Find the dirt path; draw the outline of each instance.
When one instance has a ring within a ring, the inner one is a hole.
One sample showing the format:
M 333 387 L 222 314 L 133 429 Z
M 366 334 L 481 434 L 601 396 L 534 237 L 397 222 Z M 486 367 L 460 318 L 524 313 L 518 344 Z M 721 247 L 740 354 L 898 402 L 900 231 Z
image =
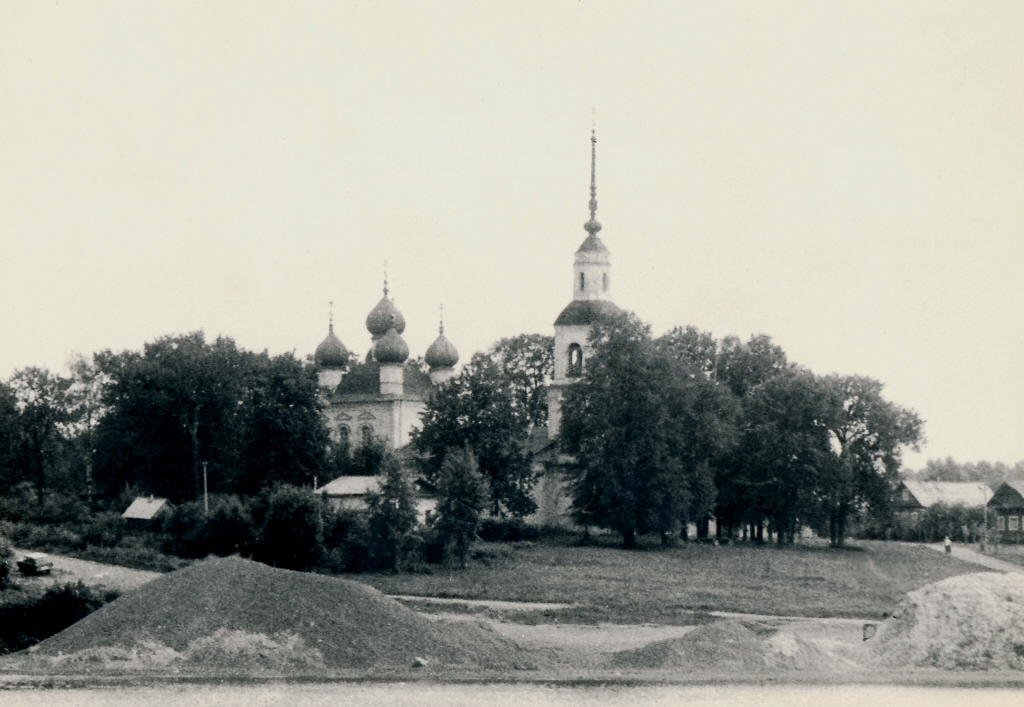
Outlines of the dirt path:
M 102 586 L 122 592 L 134 589 L 161 575 L 157 572 L 138 570 L 114 565 L 82 560 L 65 556 L 46 553 L 55 565 L 52 574 L 38 577 L 19 577 L 19 581 L 49 584 L 80 581 L 89 586 Z M 26 551 L 15 548 L 16 558 L 22 557 Z
M 1024 572 L 1024 567 L 983 554 L 966 545 L 954 543 L 951 548 L 953 557 L 968 562 L 986 567 L 993 570 L 1005 572 Z M 945 552 L 943 543 L 927 544 L 928 548 L 941 553 Z

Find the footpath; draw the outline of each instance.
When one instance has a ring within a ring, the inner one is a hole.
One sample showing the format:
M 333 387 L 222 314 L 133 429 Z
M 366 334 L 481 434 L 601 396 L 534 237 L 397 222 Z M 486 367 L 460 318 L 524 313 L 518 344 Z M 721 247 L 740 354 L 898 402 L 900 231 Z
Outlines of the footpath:
M 983 566 L 996 571 L 1024 573 L 1024 566 L 1001 560 L 981 553 L 969 546 L 955 543 L 951 547 L 952 556 L 963 561 Z M 928 548 L 941 553 L 945 552 L 943 543 L 927 544 Z

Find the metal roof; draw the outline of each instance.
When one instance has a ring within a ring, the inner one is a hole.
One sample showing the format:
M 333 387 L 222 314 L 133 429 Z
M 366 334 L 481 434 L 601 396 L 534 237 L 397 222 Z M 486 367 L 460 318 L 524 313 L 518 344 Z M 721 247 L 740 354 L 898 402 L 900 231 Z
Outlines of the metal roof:
M 923 507 L 930 507 L 939 503 L 950 505 L 958 504 L 970 507 L 977 507 L 984 506 L 993 495 L 993 491 L 987 484 L 978 482 L 947 482 L 925 481 L 904 481 L 903 485 Z
M 366 494 L 379 491 L 379 484 L 376 476 L 342 476 L 317 489 L 315 493 L 331 496 L 365 496 Z
M 150 520 L 156 517 L 156 515 L 164 509 L 171 507 L 167 499 L 154 497 L 136 497 L 126 510 L 122 513 L 122 518 L 133 520 Z

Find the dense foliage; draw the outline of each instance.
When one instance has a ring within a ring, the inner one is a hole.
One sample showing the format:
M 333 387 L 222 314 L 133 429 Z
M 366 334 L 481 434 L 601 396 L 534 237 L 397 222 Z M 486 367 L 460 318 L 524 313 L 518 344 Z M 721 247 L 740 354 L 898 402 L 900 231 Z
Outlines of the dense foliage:
M 826 527 L 833 545 L 843 545 L 849 517 L 867 509 L 883 512 L 897 480 L 901 449 L 918 444 L 922 423 L 916 415 L 883 399 L 881 384 L 868 378 L 836 375 L 819 377 L 788 362 L 783 351 L 766 336 L 757 336 L 745 343 L 731 337 L 719 342 L 697 329 L 675 329 L 657 340 L 633 315 L 622 315 L 595 327 L 591 340 L 594 351 L 580 380 L 565 395 L 562 444 L 578 461 L 571 474 L 574 515 L 579 523 L 614 529 L 629 548 L 640 534 L 658 531 L 664 539 L 694 521 L 700 534 L 706 533 L 708 517 L 715 516 L 719 533 L 730 537 L 736 529 L 761 541 L 767 524 L 780 542 L 792 541 L 801 524 Z
M 413 444 L 422 457 L 424 476 L 431 485 L 438 482 L 444 461 L 450 452 L 468 446 L 477 460 L 480 470 L 489 481 L 491 512 L 496 515 L 524 516 L 536 510 L 531 491 L 534 483 L 528 439 L 532 429 L 547 422 L 543 383 L 552 368 L 552 338 L 536 335 L 523 335 L 515 338 L 501 340 L 487 352 L 476 354 L 457 376 L 440 387 L 429 402 L 423 415 L 421 429 L 414 433 Z

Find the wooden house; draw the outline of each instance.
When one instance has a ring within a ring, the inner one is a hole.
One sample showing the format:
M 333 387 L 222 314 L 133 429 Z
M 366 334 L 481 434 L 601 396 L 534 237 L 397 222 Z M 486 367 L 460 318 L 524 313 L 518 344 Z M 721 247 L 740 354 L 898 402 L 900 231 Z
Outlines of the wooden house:
M 1024 541 L 1024 480 L 1002 482 L 988 502 L 989 528 L 995 531 L 997 540 L 1001 542 L 1014 542 L 1018 543 Z

